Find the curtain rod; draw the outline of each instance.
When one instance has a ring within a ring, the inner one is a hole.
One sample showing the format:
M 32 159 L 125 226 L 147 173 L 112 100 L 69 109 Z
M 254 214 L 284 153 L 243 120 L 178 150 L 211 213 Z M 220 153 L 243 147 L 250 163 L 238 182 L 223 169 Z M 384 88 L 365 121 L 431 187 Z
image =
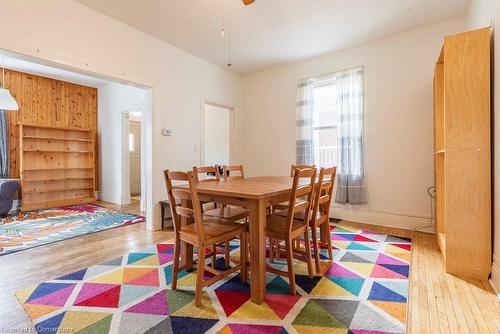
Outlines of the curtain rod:
M 358 68 L 364 70 L 364 65 L 360 65 L 356 66 L 344 69 L 334 71 L 313 76 L 307 78 L 303 78 L 298 81 L 300 82 L 312 79 L 320 79 L 323 77 L 328 76 L 341 72 L 353 70 L 358 69 Z

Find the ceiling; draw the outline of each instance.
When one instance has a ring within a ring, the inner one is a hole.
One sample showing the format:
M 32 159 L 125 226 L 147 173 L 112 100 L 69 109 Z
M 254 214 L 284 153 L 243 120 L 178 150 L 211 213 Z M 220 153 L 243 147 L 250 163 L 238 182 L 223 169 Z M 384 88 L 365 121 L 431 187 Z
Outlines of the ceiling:
M 4 65 L 6 69 L 10 69 L 21 72 L 28 73 L 49 78 L 73 83 L 85 86 L 97 88 L 105 85 L 109 83 L 108 81 L 85 75 L 69 71 L 24 60 L 14 56 L 7 52 L 0 51 L 0 68 Z
M 150 0 L 146 1 L 128 0 L 75 0 L 81 3 L 167 42 L 221 67 L 225 68 L 227 63 L 228 13 L 231 17 L 232 66 L 229 70 L 241 74 L 247 74 L 285 63 L 294 62 L 363 43 L 373 39 L 394 34 L 416 27 L 464 15 L 469 5 L 470 0 L 296 0 L 257 0 L 251 6 L 244 6 L 240 0 Z M 223 16 L 226 20 L 226 34 L 222 37 Z

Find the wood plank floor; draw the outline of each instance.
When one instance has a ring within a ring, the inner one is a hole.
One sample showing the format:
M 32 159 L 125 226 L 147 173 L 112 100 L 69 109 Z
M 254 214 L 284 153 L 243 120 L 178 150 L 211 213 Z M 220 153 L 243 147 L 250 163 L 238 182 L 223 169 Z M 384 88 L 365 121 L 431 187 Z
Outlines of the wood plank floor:
M 432 235 L 404 230 L 341 221 L 340 225 L 373 230 L 381 233 L 413 238 L 413 247 L 410 280 L 410 291 L 407 333 L 500 333 L 500 304 L 488 282 L 476 280 L 463 280 L 447 274 L 443 271 L 443 260 Z M 170 239 L 174 234 L 170 231 L 153 232 L 145 230 L 144 224 L 138 224 L 97 233 L 0 257 L 0 332 L 15 328 L 25 330 L 32 327 L 29 320 L 14 295 L 15 290 L 102 262 L 133 250 L 141 249 L 158 242 Z M 120 208 L 129 212 L 139 213 L 136 205 Z

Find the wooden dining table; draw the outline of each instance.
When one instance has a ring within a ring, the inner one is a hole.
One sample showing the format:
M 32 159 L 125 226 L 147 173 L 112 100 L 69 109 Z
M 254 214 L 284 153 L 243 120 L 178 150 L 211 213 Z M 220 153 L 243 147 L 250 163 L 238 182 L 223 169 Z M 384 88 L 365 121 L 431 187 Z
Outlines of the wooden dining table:
M 212 202 L 243 207 L 250 210 L 249 228 L 250 254 L 250 272 L 251 302 L 258 304 L 263 303 L 265 293 L 266 253 L 266 222 L 267 208 L 282 202 L 289 201 L 292 185 L 292 177 L 288 176 L 261 176 L 257 177 L 239 178 L 213 182 L 199 183 L 197 187 L 199 197 L 202 202 Z M 191 263 L 193 258 L 193 246 L 186 243 L 181 243 L 181 260 L 183 264 Z M 328 236 L 328 231 L 322 230 L 321 233 L 322 239 Z

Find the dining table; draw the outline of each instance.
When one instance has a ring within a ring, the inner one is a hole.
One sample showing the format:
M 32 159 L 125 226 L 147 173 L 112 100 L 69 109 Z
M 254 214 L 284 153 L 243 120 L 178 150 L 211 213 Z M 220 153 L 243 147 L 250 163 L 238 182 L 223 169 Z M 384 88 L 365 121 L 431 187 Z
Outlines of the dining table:
M 239 206 L 249 209 L 250 277 L 251 302 L 262 305 L 265 297 L 266 249 L 266 219 L 268 208 L 279 203 L 285 202 L 290 199 L 293 178 L 289 176 L 259 176 L 253 177 L 237 178 L 219 181 L 199 183 L 196 187 L 200 201 Z M 193 263 L 193 246 L 187 243 L 181 243 L 181 263 L 184 265 Z M 323 228 L 320 233 L 323 242 L 329 235 L 327 224 L 322 224 Z M 193 223 L 185 218 L 181 223 L 186 224 Z

